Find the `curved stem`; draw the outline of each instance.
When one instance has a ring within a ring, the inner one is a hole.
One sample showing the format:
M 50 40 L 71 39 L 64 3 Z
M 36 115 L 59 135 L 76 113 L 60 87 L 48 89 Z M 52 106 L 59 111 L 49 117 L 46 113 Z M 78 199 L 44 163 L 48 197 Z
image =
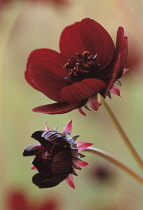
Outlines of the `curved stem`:
M 118 167 L 123 170 L 131 176 L 136 180 L 142 184 L 143 184 L 143 178 L 136 173 L 132 170 L 117 159 L 109 154 L 109 153 L 106 152 L 97 148 L 91 147 L 89 147 L 85 150 L 83 151 L 88 151 L 96 154 L 102 157 L 107 160 L 108 160 L 112 163 Z
M 129 139 L 125 133 L 123 129 L 116 118 L 112 111 L 107 103 L 103 97 L 102 100 L 102 101 L 105 108 L 112 120 L 120 135 L 124 141 L 128 148 L 132 154 L 134 158 L 138 164 L 141 169 L 143 170 L 143 162 L 141 158 L 137 152 L 134 147 L 131 143 Z

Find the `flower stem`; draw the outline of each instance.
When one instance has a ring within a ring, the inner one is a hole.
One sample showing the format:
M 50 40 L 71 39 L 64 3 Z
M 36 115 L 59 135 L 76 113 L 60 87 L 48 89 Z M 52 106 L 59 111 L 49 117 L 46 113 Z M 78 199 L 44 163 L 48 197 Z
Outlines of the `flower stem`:
M 124 141 L 131 153 L 141 169 L 143 170 L 143 162 L 141 158 L 137 152 L 134 147 L 131 143 L 129 139 L 125 133 L 123 129 L 116 118 L 112 111 L 107 103 L 103 97 L 102 100 L 102 101 L 105 108 L 112 120 L 120 135 Z
M 142 184 L 143 184 L 143 178 L 136 173 L 127 166 L 125 165 L 117 159 L 109 154 L 109 153 L 106 152 L 97 148 L 91 147 L 89 147 L 85 150 L 83 151 L 88 151 L 96 154 L 100 156 L 109 161 L 118 167 L 123 170 L 131 176 L 136 180 Z

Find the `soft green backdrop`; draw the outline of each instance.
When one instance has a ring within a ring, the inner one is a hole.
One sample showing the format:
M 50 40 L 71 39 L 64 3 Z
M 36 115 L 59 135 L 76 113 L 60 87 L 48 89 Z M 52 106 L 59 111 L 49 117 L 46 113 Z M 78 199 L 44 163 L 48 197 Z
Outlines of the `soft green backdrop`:
M 79 176 L 74 178 L 76 187 L 76 190 L 70 189 L 65 181 L 53 188 L 49 189 L 39 189 L 33 185 L 31 179 L 35 171 L 30 171 L 32 157 L 23 157 L 22 153 L 25 147 L 35 143 L 34 139 L 29 136 L 36 130 L 44 129 L 46 120 L 50 128 L 54 128 L 57 124 L 60 132 L 69 120 L 73 120 L 73 135 L 80 134 L 79 141 L 86 141 L 93 142 L 95 147 L 105 150 L 114 155 L 135 170 L 142 176 L 143 174 L 138 168 L 114 127 L 110 119 L 103 106 L 101 106 L 98 112 L 93 112 L 86 111 L 87 117 L 81 116 L 77 110 L 63 115 L 46 115 L 32 112 L 31 110 L 36 106 L 52 102 L 39 92 L 33 89 L 24 80 L 24 73 L 28 56 L 31 51 L 38 48 L 50 48 L 58 51 L 58 44 L 61 31 L 68 25 L 87 17 L 93 18 L 105 27 L 111 35 L 115 42 L 116 32 L 118 27 L 123 26 L 125 30 L 125 34 L 129 37 L 129 55 L 132 59 L 130 61 L 130 73 L 128 73 L 122 78 L 121 97 L 113 96 L 112 100 L 108 99 L 107 100 L 139 153 L 143 158 L 143 84 L 142 80 L 143 74 L 143 27 L 142 23 L 143 13 L 143 1 L 139 0 L 128 0 L 124 1 L 112 0 L 75 0 L 70 2 L 70 7 L 55 7 L 51 4 L 44 5 L 16 2 L 5 7 L 0 16 L 0 43 L 1 103 L 1 118 L 0 159 L 1 177 L 0 181 L 1 205 L 0 209 L 4 209 L 5 198 L 6 192 L 15 188 L 26 190 L 30 198 L 41 200 L 52 196 L 61 201 L 61 210 L 122 210 L 126 209 L 135 210 L 143 210 L 143 187 L 119 169 L 108 162 L 92 154 L 86 153 L 85 161 L 89 162 L 90 165 L 78 172 Z M 113 173 L 114 177 L 113 181 L 100 183 L 95 179 L 91 178 L 91 170 L 99 163 L 105 165 Z M 132 60 L 137 58 L 137 62 L 131 62 Z

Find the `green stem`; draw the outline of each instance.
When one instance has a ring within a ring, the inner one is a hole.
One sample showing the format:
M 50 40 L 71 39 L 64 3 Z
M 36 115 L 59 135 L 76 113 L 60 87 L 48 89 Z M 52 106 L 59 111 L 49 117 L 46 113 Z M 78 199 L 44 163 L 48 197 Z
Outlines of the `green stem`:
M 143 170 L 143 162 L 141 158 L 137 152 L 134 147 L 131 143 L 129 139 L 125 133 L 123 129 L 116 118 L 112 111 L 107 103 L 103 97 L 102 100 L 102 101 L 105 108 L 112 120 L 120 135 L 124 141 L 131 153 L 141 169 Z
M 143 184 L 143 178 L 136 173 L 132 170 L 117 159 L 109 154 L 109 153 L 106 152 L 97 148 L 91 147 L 89 147 L 85 150 L 83 151 L 88 151 L 98 155 L 109 161 L 118 167 L 123 170 L 131 176 L 136 180 L 142 184 Z

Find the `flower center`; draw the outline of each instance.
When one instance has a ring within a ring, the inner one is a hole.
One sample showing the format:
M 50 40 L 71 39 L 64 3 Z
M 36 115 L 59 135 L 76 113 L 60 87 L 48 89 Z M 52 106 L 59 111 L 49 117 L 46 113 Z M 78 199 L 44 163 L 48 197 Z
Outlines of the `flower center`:
M 96 55 L 90 55 L 92 54 L 88 51 L 84 51 L 83 53 L 77 53 L 73 56 L 71 56 L 68 60 L 68 61 L 64 66 L 64 68 L 68 69 L 69 78 L 78 81 L 80 81 L 86 78 L 95 78 L 100 67 L 100 64 L 97 64 L 96 57 L 97 57 L 97 53 Z

